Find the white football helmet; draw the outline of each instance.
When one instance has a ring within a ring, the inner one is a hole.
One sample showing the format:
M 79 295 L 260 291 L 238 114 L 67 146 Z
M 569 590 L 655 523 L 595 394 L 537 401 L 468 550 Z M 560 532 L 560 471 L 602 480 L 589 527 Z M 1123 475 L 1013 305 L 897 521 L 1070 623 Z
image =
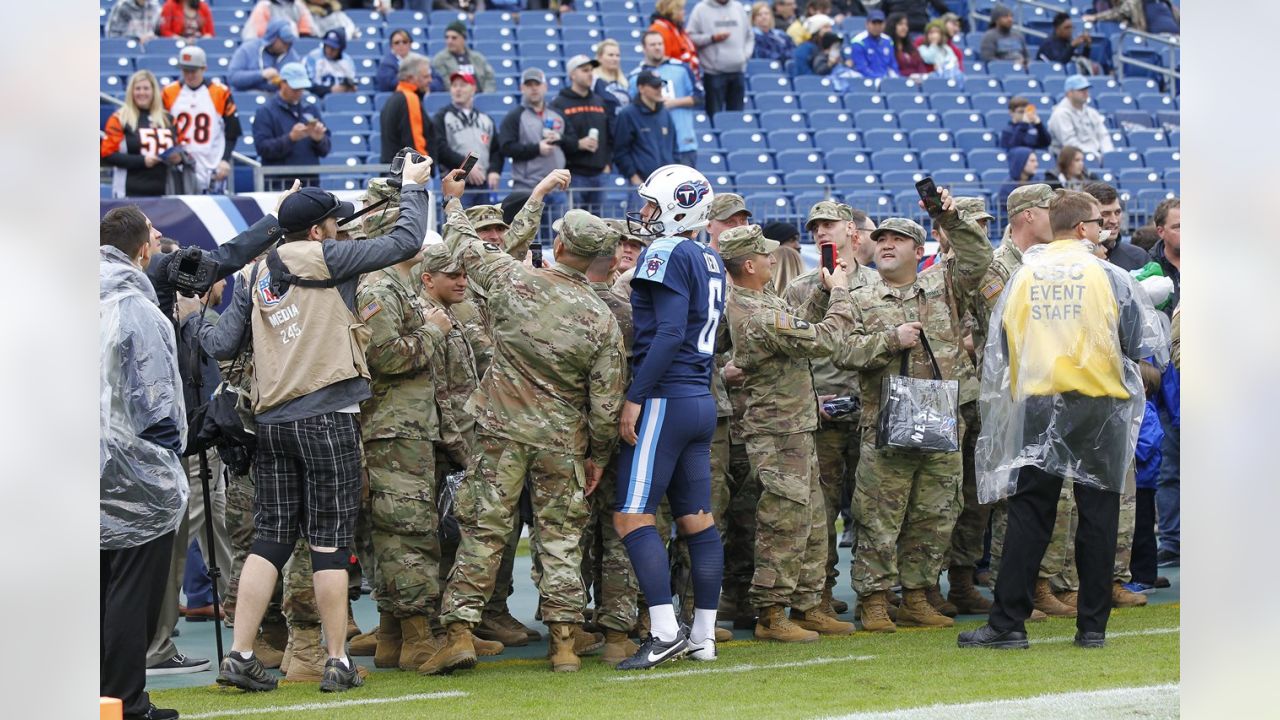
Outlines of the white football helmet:
M 711 204 L 714 193 L 708 180 L 697 169 L 677 164 L 672 164 L 657 168 L 636 191 L 641 198 L 658 205 L 659 213 L 649 220 L 642 219 L 640 210 L 626 213 L 629 233 L 645 237 L 670 237 L 700 230 L 708 226 Z

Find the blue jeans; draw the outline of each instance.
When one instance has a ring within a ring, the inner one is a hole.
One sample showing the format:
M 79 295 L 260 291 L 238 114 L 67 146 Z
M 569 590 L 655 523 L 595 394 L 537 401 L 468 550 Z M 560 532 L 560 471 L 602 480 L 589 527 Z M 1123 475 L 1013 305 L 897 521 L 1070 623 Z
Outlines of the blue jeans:
M 599 217 L 604 217 L 605 192 L 604 191 L 606 179 L 605 174 L 588 175 L 584 173 L 573 173 L 572 178 L 573 191 L 572 195 L 573 207 L 585 210 Z
M 710 119 L 717 112 L 724 110 L 733 111 L 740 111 L 744 110 L 745 82 L 744 73 L 730 73 L 718 74 L 704 73 L 705 107 L 706 114 Z
M 183 581 L 183 592 L 186 597 L 186 604 L 188 608 L 210 606 L 213 602 L 213 593 L 212 584 L 207 574 L 207 569 L 197 542 L 193 539 L 188 548 Z M 200 531 L 204 530 L 203 526 Z
M 1180 555 L 1180 428 L 1174 426 L 1168 413 L 1162 407 L 1159 411 L 1160 421 L 1165 434 L 1161 449 L 1162 462 L 1157 481 L 1156 497 L 1158 537 L 1160 550 L 1176 555 Z

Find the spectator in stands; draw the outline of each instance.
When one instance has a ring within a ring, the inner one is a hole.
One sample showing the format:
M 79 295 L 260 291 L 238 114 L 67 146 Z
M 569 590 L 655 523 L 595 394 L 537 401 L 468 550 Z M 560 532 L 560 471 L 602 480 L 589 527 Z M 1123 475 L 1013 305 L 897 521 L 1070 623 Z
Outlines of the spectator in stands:
M 302 0 L 259 0 L 246 20 L 242 29 L 242 39 L 263 38 L 273 20 L 287 21 L 296 35 L 305 36 L 317 36 L 318 32 L 311 14 Z
M 651 69 L 646 69 L 633 77 L 633 84 L 638 92 L 635 101 L 620 111 L 617 119 L 614 160 L 618 174 L 629 179 L 632 185 L 639 186 L 655 169 L 676 162 L 676 127 L 663 99 L 665 82 L 657 72 Z
M 430 62 L 424 55 L 412 53 L 399 63 L 398 83 L 393 94 L 384 104 L 380 114 L 381 146 L 381 162 L 389 163 L 402 148 L 411 147 L 420 154 L 429 155 L 435 146 L 432 124 L 423 107 L 423 98 L 428 94 L 432 78 Z M 437 162 L 436 167 L 448 172 L 458 166 L 444 166 Z
M 752 53 L 752 57 L 779 61 L 784 63 L 792 58 L 795 48 L 795 43 L 787 33 L 777 28 L 774 12 L 770 10 L 769 5 L 763 0 L 759 0 L 752 5 L 751 18 L 755 44 Z
M 311 86 L 311 82 L 302 63 L 290 62 L 280 67 L 278 95 L 259 106 L 252 127 L 255 148 L 264 165 L 319 165 L 321 158 L 329 154 L 332 148 L 330 133 L 322 121 L 320 110 L 314 103 L 304 101 L 303 96 Z M 298 178 L 304 185 L 317 183 L 318 176 L 303 176 Z
M 935 20 L 927 24 L 925 34 L 914 41 L 922 60 L 935 68 L 933 74 L 938 77 L 959 79 L 963 77 L 963 53 L 948 36 L 945 23 L 941 20 Z
M 1036 59 L 1061 64 L 1084 74 L 1094 74 L 1093 63 L 1088 59 L 1093 41 L 1087 31 L 1073 38 L 1074 27 L 1070 14 L 1060 11 L 1053 17 L 1053 32 L 1040 46 L 1036 54 Z
M 708 0 L 695 6 L 689 18 L 687 29 L 690 38 L 698 49 L 699 63 L 702 70 L 705 93 L 705 107 L 708 119 L 721 110 L 743 111 L 745 95 L 745 67 L 754 49 L 755 37 L 745 8 L 739 0 Z
M 485 56 L 467 46 L 467 32 L 465 24 L 459 21 L 454 21 L 447 26 L 445 33 L 446 48 L 435 55 L 431 60 L 432 69 L 439 78 L 447 78 L 458 72 L 475 76 L 480 92 L 495 92 L 497 88 L 495 74 Z
M 1001 132 L 1000 147 L 1007 149 L 1020 146 L 1038 149 L 1049 147 L 1051 140 L 1050 134 L 1037 114 L 1035 107 L 1023 96 L 1014 96 L 1008 101 L 1007 106 L 1011 120 Z
M 796 76 L 817 74 L 814 67 L 815 62 L 823 51 L 822 42 L 823 37 L 831 32 L 834 22 L 830 17 L 824 14 L 819 14 L 807 18 L 804 23 L 806 39 L 800 42 L 793 55 L 793 72 Z
M 434 145 L 432 155 L 442 173 L 461 167 L 468 153 L 475 153 L 477 162 L 465 183 L 470 192 L 463 194 L 463 205 L 468 207 L 487 202 L 486 192 L 498 189 L 504 162 L 500 145 L 497 123 L 488 115 L 473 108 L 477 87 L 474 76 L 456 72 L 450 79 L 451 104 L 438 111 L 432 120 Z
M 1160 421 L 1166 437 L 1161 446 L 1162 462 L 1157 481 L 1156 497 L 1159 547 L 1157 559 L 1159 567 L 1180 566 L 1180 371 L 1171 364 L 1164 372 L 1159 407 Z M 1161 202 L 1154 211 L 1153 220 L 1159 240 L 1150 253 L 1152 260 L 1159 264 L 1164 275 L 1174 282 L 1174 290 L 1169 301 L 1161 310 L 1168 316 L 1172 317 L 1180 302 L 1180 198 L 1171 198 Z
M 158 0 L 117 0 L 108 17 L 105 33 L 105 37 L 133 37 L 144 44 L 155 36 L 161 19 L 161 7 Z
M 1168 0 L 1113 0 L 1111 9 L 1095 14 L 1087 14 L 1082 17 L 1084 22 L 1102 22 L 1106 21 L 1125 22 L 1137 30 L 1154 34 L 1178 35 L 1180 31 L 1180 9 Z
M 1063 98 L 1054 108 L 1049 119 L 1048 127 L 1052 138 L 1052 147 L 1057 150 L 1066 145 L 1072 145 L 1087 153 L 1100 153 L 1111 152 L 1114 147 L 1103 117 L 1098 111 L 1088 105 L 1090 81 L 1082 75 L 1072 75 L 1065 80 Z
M 544 73 L 535 67 L 524 71 L 521 78 L 522 103 L 502 120 L 499 130 L 499 138 L 502 154 L 512 160 L 511 175 L 514 189 L 518 191 L 531 191 L 550 171 L 566 168 L 565 147 L 576 147 L 578 136 L 560 113 L 548 107 L 545 101 L 546 82 Z M 563 192 L 550 194 L 545 201 L 548 206 L 563 204 Z M 543 214 L 553 219 L 563 213 L 549 210 Z
M 791 28 L 796 27 L 803 33 L 803 23 L 797 16 L 797 0 L 774 0 L 772 6 L 772 13 L 774 20 L 773 27 L 785 33 L 790 37 Z M 797 41 L 792 37 L 793 45 L 798 45 L 802 41 Z M 754 11 L 753 9 L 753 25 L 755 24 Z
M 694 123 L 695 109 L 702 107 L 704 102 L 703 86 L 691 68 L 680 61 L 670 58 L 661 32 L 650 30 L 643 36 L 644 60 L 630 75 L 633 93 L 639 92 L 635 85 L 635 79 L 644 69 L 652 70 L 664 80 L 663 102 L 676 128 L 676 162 L 694 168 L 698 146 Z
M 701 71 L 697 49 L 689 35 L 684 29 L 686 0 L 657 0 L 651 19 L 650 32 L 658 32 L 662 37 L 664 42 L 663 47 L 667 57 L 686 64 L 691 70 L 695 78 L 701 80 Z
M 1100 216 L 1103 220 L 1102 229 L 1105 235 L 1099 242 L 1107 251 L 1107 259 L 1113 264 L 1127 270 L 1135 270 L 1143 268 L 1151 259 L 1150 255 L 1144 250 L 1129 243 L 1122 243 L 1121 239 L 1124 229 L 1124 220 L 1125 214 L 1116 189 L 1105 182 L 1092 182 L 1083 186 L 1082 190 L 1096 199 L 1101 207 Z
M 911 42 L 909 25 L 907 15 L 900 13 L 894 13 L 888 16 L 886 24 L 893 47 L 899 74 L 905 77 L 912 77 L 919 81 L 934 72 L 934 67 L 925 61 L 920 54 L 915 44 Z
M 606 39 L 597 44 L 596 57 L 599 64 L 593 71 L 595 79 L 593 91 L 603 98 L 611 118 L 615 118 L 620 109 L 630 103 L 631 97 L 627 76 L 621 71 L 621 53 L 619 43 L 613 39 Z
M 866 30 L 855 36 L 846 51 L 852 60 L 855 71 L 862 77 L 877 79 L 885 77 L 898 77 L 900 74 L 896 58 L 893 41 L 884 34 L 886 23 L 885 14 L 879 10 L 870 10 L 866 19 Z
M 1085 166 L 1085 154 L 1078 148 L 1069 145 L 1063 147 L 1059 153 L 1056 164 L 1056 170 L 1047 171 L 1045 177 L 1045 183 L 1054 189 L 1082 190 L 1085 184 L 1097 180 L 1096 176 L 1088 171 Z
M 314 49 L 304 58 L 304 64 L 312 81 L 312 92 L 321 98 L 331 92 L 341 93 L 353 92 L 357 89 L 354 60 L 345 51 L 347 40 L 342 30 L 330 30 L 325 35 L 321 46 Z
M 1004 60 L 1026 64 L 1030 56 L 1025 38 L 1022 33 L 1014 28 L 1014 20 L 1012 12 L 1004 5 L 997 5 L 991 11 L 991 27 L 982 37 L 979 50 L 979 56 L 985 62 Z
M 214 37 L 214 25 L 209 5 L 203 0 L 168 0 L 162 8 L 157 34 L 162 37 L 177 37 L 191 40 Z
M 188 45 L 179 52 L 178 61 L 182 78 L 166 87 L 162 95 L 164 107 L 175 119 L 175 139 L 194 160 L 197 186 L 201 189 L 213 189 L 220 192 L 219 184 L 226 180 L 231 171 L 230 159 L 242 131 L 236 108 L 229 89 L 220 82 L 206 80 L 207 57 L 204 50 L 194 45 Z
M 809 0 L 804 7 L 804 18 L 793 22 L 786 30 L 798 47 L 810 40 L 815 33 L 811 28 L 809 20 L 820 15 L 826 16 L 829 20 L 832 13 L 832 7 L 831 0 Z
M 361 36 L 354 22 L 344 11 L 343 4 L 336 0 L 305 0 L 305 4 L 312 17 L 318 35 L 324 36 L 331 30 L 340 30 L 348 41 Z
M 398 70 L 400 62 L 412 51 L 412 38 L 409 32 L 403 29 L 395 29 L 390 34 L 388 41 L 388 51 L 380 60 L 374 82 L 376 92 L 390 92 L 394 90 L 397 83 Z
M 948 12 L 938 18 L 944 25 L 947 35 L 953 44 L 959 41 L 963 41 L 963 25 L 960 17 L 955 12 Z
M 113 167 L 112 198 L 165 195 L 170 165 L 181 161 L 180 154 L 171 152 L 175 145 L 172 120 L 166 112 L 159 96 L 159 86 L 155 77 L 149 70 L 139 70 L 131 76 L 126 88 L 124 103 L 108 120 L 100 144 L 101 164 Z
M 1031 183 L 1036 182 L 1035 176 L 1038 170 L 1038 160 L 1034 152 L 1030 147 L 1019 146 L 1011 149 L 1007 152 L 1009 173 L 1009 178 L 1000 188 L 995 197 L 995 207 L 1000 208 L 1006 208 L 1008 196 L 1020 186 Z
M 279 68 L 287 63 L 300 63 L 301 59 L 292 47 L 297 35 L 286 20 L 273 20 L 268 26 L 262 37 L 243 41 L 232 56 L 227 73 L 233 90 L 270 92 L 275 86 L 273 82 L 279 78 Z
M 594 71 L 599 62 L 585 55 L 577 55 L 567 61 L 565 65 L 569 82 L 551 102 L 551 107 L 560 113 L 578 138 L 576 144 L 565 147 L 566 167 L 572 175 L 575 194 L 575 206 L 597 215 L 601 215 L 604 205 L 605 171 L 609 166 L 613 153 L 613 122 L 602 97 L 593 91 Z
M 900 13 L 905 15 L 908 21 L 909 32 L 913 35 L 924 33 L 930 20 L 929 10 L 931 6 L 935 12 L 940 15 L 950 12 L 945 0 L 884 0 L 880 5 L 880 9 L 884 12 L 891 15 Z M 893 27 L 892 21 L 889 25 Z
M 830 32 L 817 37 L 819 46 L 819 52 L 813 56 L 812 69 L 814 74 L 829 77 L 832 82 L 832 88 L 840 92 L 846 92 L 850 86 L 850 82 L 858 77 L 857 72 L 842 62 L 843 52 L 843 38 L 834 32 Z

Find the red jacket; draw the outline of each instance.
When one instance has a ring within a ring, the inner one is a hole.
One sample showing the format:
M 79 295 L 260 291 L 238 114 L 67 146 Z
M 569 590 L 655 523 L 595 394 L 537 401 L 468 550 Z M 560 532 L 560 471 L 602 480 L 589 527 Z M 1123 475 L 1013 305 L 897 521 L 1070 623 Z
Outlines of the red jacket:
M 158 29 L 158 35 L 162 37 L 184 37 L 186 28 L 185 11 L 186 3 L 182 0 L 167 0 L 161 11 L 161 17 Z M 208 3 L 202 0 L 198 5 L 197 12 L 199 16 L 200 36 L 214 36 L 214 24 Z
M 657 32 L 663 36 L 666 56 L 680 61 L 690 66 L 696 78 L 701 79 L 699 60 L 696 47 L 687 33 L 683 28 L 666 19 L 655 15 L 649 30 Z

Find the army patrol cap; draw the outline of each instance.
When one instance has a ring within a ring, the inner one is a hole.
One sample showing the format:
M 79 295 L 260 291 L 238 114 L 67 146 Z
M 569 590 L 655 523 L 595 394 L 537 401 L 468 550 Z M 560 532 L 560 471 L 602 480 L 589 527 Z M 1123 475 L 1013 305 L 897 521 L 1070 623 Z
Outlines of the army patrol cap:
M 710 205 L 710 219 L 721 221 L 726 221 L 734 215 L 745 211 L 750 218 L 751 212 L 746 208 L 743 196 L 733 193 L 716 193 Z
M 1032 184 L 1018 187 L 1008 196 L 1007 205 L 1008 215 L 1011 217 L 1034 207 L 1040 207 L 1047 208 L 1055 196 L 1054 192 L 1047 184 Z
M 606 235 L 605 239 L 594 257 L 611 257 L 615 254 L 618 243 L 622 240 L 622 234 L 617 229 L 610 225 L 608 220 L 596 218 L 604 227 Z M 556 234 L 561 234 L 565 220 L 562 218 L 552 222 L 552 231 Z
M 586 211 L 578 209 L 573 209 L 566 213 L 564 217 L 553 224 L 553 229 L 568 251 L 583 257 L 595 257 L 611 253 L 616 245 L 617 234 L 605 225 L 603 221 Z
M 854 219 L 852 206 L 845 203 L 839 203 L 838 206 L 839 211 L 843 219 L 847 221 L 852 222 Z
M 957 197 L 955 200 L 956 207 L 961 216 L 968 220 L 977 221 L 984 219 L 989 221 L 995 219 L 986 209 L 985 199 L 978 197 Z
M 501 226 L 504 230 L 510 227 L 504 219 L 501 207 L 497 205 L 478 205 L 467 209 L 465 212 L 474 230 L 478 231 L 482 229 L 494 226 Z
M 853 219 L 851 214 L 846 215 L 841 206 L 842 204 L 833 200 L 825 200 L 814 204 L 810 210 L 805 226 L 806 231 L 811 231 L 814 223 L 818 221 L 845 221 Z
M 780 246 L 777 241 L 766 238 L 760 226 L 753 224 L 737 227 L 724 231 L 719 237 L 719 253 L 725 261 L 752 254 L 770 254 Z
M 449 251 L 448 247 L 442 243 L 437 243 L 427 247 L 423 253 L 423 258 L 420 264 L 424 272 L 451 274 L 460 272 L 464 269 L 461 261 Z
M 400 213 L 400 189 L 388 183 L 386 178 L 371 178 L 361 199 L 362 207 L 368 207 L 385 199 L 389 200 L 386 205 L 365 215 L 360 218 L 360 228 L 351 228 L 352 236 L 358 238 L 375 237 L 388 233 L 397 221 Z
M 875 241 L 886 232 L 891 232 L 911 238 L 918 245 L 923 245 L 925 241 L 925 232 L 919 224 L 907 218 L 889 218 L 879 225 L 877 229 L 871 233 L 871 240 Z
M 604 219 L 603 222 L 610 228 L 619 234 L 619 242 L 625 241 L 637 244 L 643 247 L 648 247 L 650 243 L 650 239 L 634 235 L 629 232 L 626 221 L 615 219 Z

